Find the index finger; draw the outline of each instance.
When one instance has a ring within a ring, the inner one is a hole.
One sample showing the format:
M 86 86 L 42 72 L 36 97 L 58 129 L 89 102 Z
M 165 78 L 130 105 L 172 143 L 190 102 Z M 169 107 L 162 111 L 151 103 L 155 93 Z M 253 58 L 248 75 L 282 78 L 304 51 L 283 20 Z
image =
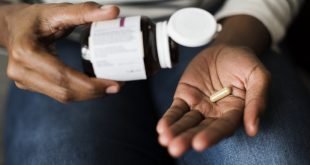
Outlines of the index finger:
M 34 51 L 34 55 L 32 57 L 32 61 L 29 67 L 32 70 L 38 73 L 47 79 L 50 83 L 62 88 L 66 89 L 70 94 L 68 99 L 63 102 L 70 101 L 77 101 L 91 99 L 96 97 L 101 96 L 107 93 L 115 93 L 119 91 L 120 87 L 120 83 L 115 81 L 109 80 L 100 79 L 92 78 L 67 66 L 56 57 L 45 51 L 41 49 Z
M 185 115 L 190 109 L 186 102 L 183 100 L 179 98 L 175 98 L 172 104 L 172 105 L 167 111 L 164 115 L 159 121 L 156 128 L 158 133 L 160 134 L 166 131 L 169 127 L 171 125 L 177 121 Z
M 83 2 L 85 3 L 71 4 L 67 3 L 55 4 L 51 4 L 52 7 L 48 9 L 43 11 L 43 18 L 47 19 L 48 22 L 49 20 L 49 26 L 51 26 L 51 28 L 61 28 L 65 27 L 85 24 L 97 21 L 107 20 L 116 18 L 119 14 L 119 8 L 116 6 L 111 5 L 107 5 L 101 6 L 100 4 L 93 2 Z

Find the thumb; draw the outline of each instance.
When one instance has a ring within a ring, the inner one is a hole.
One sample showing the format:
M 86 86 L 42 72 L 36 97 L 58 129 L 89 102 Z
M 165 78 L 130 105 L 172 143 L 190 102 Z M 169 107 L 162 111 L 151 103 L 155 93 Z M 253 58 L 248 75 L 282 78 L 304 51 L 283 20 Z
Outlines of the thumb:
M 265 110 L 269 83 L 270 81 L 270 77 L 267 71 L 263 68 L 257 67 L 252 73 L 248 81 L 247 88 L 247 92 L 245 101 L 244 122 L 245 129 L 248 135 L 251 136 L 255 136 L 257 133 L 259 128 L 260 116 L 263 112 Z
M 112 19 L 116 18 L 119 14 L 119 9 L 117 6 L 111 5 L 106 5 L 102 6 L 97 3 L 91 2 L 84 2 L 86 3 L 74 4 L 65 4 L 59 5 L 59 7 L 54 8 L 54 11 L 50 12 L 51 20 L 51 24 L 55 27 L 64 28 L 79 25 L 90 23 L 95 21 L 99 21 Z

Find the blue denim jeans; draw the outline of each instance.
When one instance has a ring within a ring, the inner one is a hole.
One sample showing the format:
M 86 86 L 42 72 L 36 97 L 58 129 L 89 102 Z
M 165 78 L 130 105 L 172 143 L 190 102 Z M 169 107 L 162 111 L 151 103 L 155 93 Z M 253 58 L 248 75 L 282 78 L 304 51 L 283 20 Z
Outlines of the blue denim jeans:
M 182 47 L 180 63 L 175 69 L 161 71 L 149 80 L 145 81 L 128 82 L 119 94 L 88 101 L 65 104 L 61 104 L 43 95 L 17 89 L 14 85 L 11 85 L 6 108 L 5 139 L 5 160 L 8 165 L 116 165 L 132 164 L 137 165 L 167 164 L 202 165 L 222 164 L 237 165 L 260 164 L 291 164 L 306 165 L 310 164 L 310 113 L 309 94 L 296 75 L 292 66 L 285 57 L 270 53 L 263 56 L 262 60 L 272 74 L 273 78 L 269 96 L 269 104 L 266 112 L 261 122 L 261 129 L 259 135 L 253 138 L 248 137 L 241 127 L 233 136 L 222 141 L 213 147 L 201 153 L 190 150 L 182 157 L 175 162 L 168 155 L 165 149 L 159 146 L 155 130 L 156 122 L 169 106 L 173 96 L 177 82 L 188 63 L 202 48 L 192 49 Z M 80 55 L 79 44 L 69 41 L 60 41 L 57 46 L 60 57 L 65 63 L 78 70 L 82 70 Z

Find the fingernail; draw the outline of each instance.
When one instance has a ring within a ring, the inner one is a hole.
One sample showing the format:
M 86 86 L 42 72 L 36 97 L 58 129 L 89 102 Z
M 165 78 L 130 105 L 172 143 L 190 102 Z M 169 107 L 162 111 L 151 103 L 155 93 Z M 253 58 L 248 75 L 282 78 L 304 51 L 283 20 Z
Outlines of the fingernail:
M 107 88 L 106 91 L 107 94 L 114 94 L 118 92 L 119 90 L 120 89 L 116 86 L 111 86 Z
M 100 9 L 107 10 L 108 10 L 115 7 L 115 5 L 104 5 L 100 7 L 102 8 Z
M 255 136 L 256 136 L 257 132 L 258 134 L 259 129 L 260 119 L 258 118 L 256 118 L 254 122 L 255 123 L 250 124 L 247 126 L 248 128 L 247 127 L 248 131 L 248 135 L 252 137 Z

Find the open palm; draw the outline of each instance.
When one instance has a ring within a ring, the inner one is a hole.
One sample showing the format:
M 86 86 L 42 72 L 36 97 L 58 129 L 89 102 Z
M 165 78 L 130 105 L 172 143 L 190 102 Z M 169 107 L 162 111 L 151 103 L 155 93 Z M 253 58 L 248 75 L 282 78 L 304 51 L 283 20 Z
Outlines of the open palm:
M 179 82 L 172 105 L 159 122 L 157 126 L 157 130 L 159 134 L 159 142 L 164 146 L 168 147 L 169 151 L 172 156 L 180 156 L 188 149 L 192 147 L 197 151 L 201 151 L 220 141 L 222 139 L 233 134 L 240 124 L 243 118 L 246 131 L 248 135 L 253 136 L 257 134 L 259 122 L 259 116 L 265 108 L 266 95 L 269 81 L 269 75 L 266 69 L 249 49 L 224 45 L 218 45 L 207 48 L 194 58 L 185 71 Z M 232 94 L 214 103 L 209 100 L 210 95 L 224 87 L 230 87 L 232 90 Z

